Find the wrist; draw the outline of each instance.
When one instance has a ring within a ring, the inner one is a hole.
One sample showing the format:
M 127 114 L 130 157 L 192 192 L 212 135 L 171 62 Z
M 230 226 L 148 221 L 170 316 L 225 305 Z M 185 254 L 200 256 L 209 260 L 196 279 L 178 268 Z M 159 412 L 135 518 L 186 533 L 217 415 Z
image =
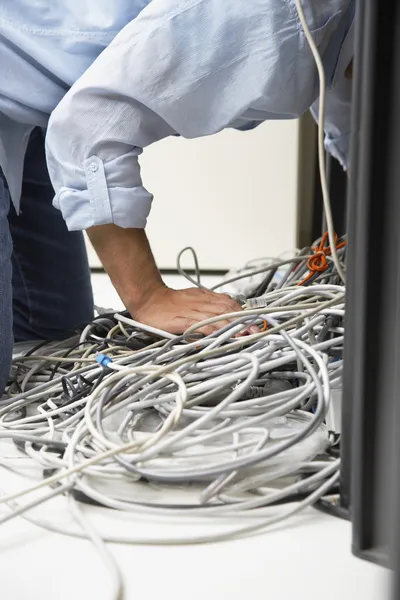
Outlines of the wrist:
M 136 285 L 127 286 L 126 289 L 122 289 L 118 290 L 121 297 L 125 305 L 133 315 L 137 315 L 150 304 L 153 302 L 154 298 L 162 294 L 168 289 L 160 277 L 150 281 L 143 282 Z
M 156 265 L 144 230 L 138 229 L 124 229 L 111 224 L 92 228 L 88 232 L 91 241 L 111 279 L 113 284 L 126 307 L 133 313 L 139 311 L 158 291 L 166 289 Z

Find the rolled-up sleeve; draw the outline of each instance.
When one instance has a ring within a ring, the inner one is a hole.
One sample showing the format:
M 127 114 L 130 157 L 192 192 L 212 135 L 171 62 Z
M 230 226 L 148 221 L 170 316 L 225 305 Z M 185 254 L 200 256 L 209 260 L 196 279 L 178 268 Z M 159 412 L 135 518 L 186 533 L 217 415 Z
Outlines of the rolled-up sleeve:
M 352 98 L 352 82 L 344 77 L 331 89 L 327 90 L 325 105 L 325 123 L 324 127 L 325 133 L 325 148 L 331 155 L 339 161 L 344 170 L 347 170 L 349 166 L 349 154 L 351 134 Z M 311 110 L 314 119 L 318 122 L 319 118 L 319 100 L 312 105 Z
M 352 1 L 348 8 L 343 30 L 343 39 L 340 52 L 335 67 L 334 75 L 331 83 L 326 90 L 325 112 L 324 116 L 325 148 L 333 157 L 337 159 L 346 171 L 349 166 L 349 154 L 352 124 L 352 79 L 346 77 L 346 71 L 350 64 L 354 55 L 355 21 L 355 9 Z M 319 118 L 320 103 L 318 99 L 310 109 L 317 122 Z
M 47 155 L 49 171 L 56 193 L 54 204 L 61 210 L 70 229 L 84 229 L 95 225 L 114 223 L 122 227 L 145 227 L 153 196 L 143 187 L 138 160 L 143 148 L 167 136 L 178 134 L 187 138 L 211 135 L 239 121 L 246 130 L 254 115 L 257 122 L 270 118 L 293 118 L 302 114 L 315 100 L 318 92 L 315 68 L 310 54 L 299 34 L 299 24 L 293 1 L 251 0 L 247 2 L 212 0 L 152 0 L 136 19 L 127 25 L 69 91 L 51 116 L 47 136 Z M 340 6 L 349 0 L 334 0 L 328 10 L 323 10 L 318 3 L 310 14 L 318 42 L 324 42 L 340 17 Z M 179 177 L 179 165 L 171 165 L 177 172 Z

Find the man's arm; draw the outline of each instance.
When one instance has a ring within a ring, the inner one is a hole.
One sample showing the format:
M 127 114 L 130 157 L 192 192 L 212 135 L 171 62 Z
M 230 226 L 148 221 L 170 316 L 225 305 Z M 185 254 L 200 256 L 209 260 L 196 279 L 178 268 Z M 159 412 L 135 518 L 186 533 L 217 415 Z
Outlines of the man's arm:
M 60 208 L 70 229 L 86 229 L 91 226 L 112 223 L 121 227 L 144 228 L 151 205 L 152 197 L 143 186 L 138 160 L 143 148 L 173 134 L 192 138 L 214 134 L 239 120 L 241 127 L 257 118 L 295 117 L 306 110 L 316 97 L 314 86 L 308 85 L 298 89 L 293 57 L 297 57 L 300 45 L 298 22 L 288 3 L 254 0 L 245 3 L 232 0 L 152 0 L 136 19 L 127 25 L 67 93 L 50 118 L 46 141 L 49 172 L 56 192 L 55 205 Z M 302 67 L 304 79 L 314 81 L 315 66 L 309 57 L 309 70 Z M 180 165 L 170 165 L 178 178 Z M 245 118 L 246 110 L 255 107 Z
M 196 289 L 175 291 L 165 288 L 158 273 L 144 230 L 152 199 L 142 184 L 138 159 L 143 147 L 175 133 L 190 137 L 211 134 L 224 128 L 264 94 L 265 74 L 275 74 L 268 35 L 260 21 L 268 22 L 268 5 L 256 0 L 246 3 L 229 2 L 229 19 L 226 18 L 226 3 L 219 0 L 190 0 L 186 3 L 168 0 L 150 2 L 137 19 L 127 26 L 67 94 L 51 117 L 47 135 L 47 154 L 49 170 L 56 192 L 55 205 L 62 210 L 69 229 L 86 229 L 94 247 L 124 303 L 137 320 L 180 334 L 188 326 L 205 318 L 241 309 L 239 305 L 226 296 Z M 293 38 L 286 43 L 296 48 L 297 24 L 292 17 Z M 290 18 L 290 12 L 284 7 L 281 12 L 284 21 Z M 179 165 L 175 165 L 176 175 L 179 178 Z
M 241 310 L 240 305 L 228 296 L 198 289 L 172 290 L 165 286 L 156 265 L 144 229 L 124 229 L 112 224 L 87 229 L 89 237 L 123 302 L 136 320 L 178 334 L 184 332 L 188 327 L 205 319 L 229 312 Z M 201 332 L 207 334 L 227 324 L 225 319 L 214 325 L 203 328 Z M 255 327 L 254 332 L 259 331 Z
M 300 35 L 297 17 L 289 2 L 220 0 L 152 0 L 136 19 L 127 25 L 67 94 L 51 117 L 47 137 L 48 167 L 56 192 L 55 205 L 62 210 L 69 229 L 87 229 L 107 225 L 104 229 L 90 231 L 94 245 L 127 306 L 148 322 L 157 320 L 160 327 L 178 329 L 170 318 L 186 323 L 207 313 L 205 303 L 212 313 L 220 314 L 227 309 L 215 294 L 211 296 L 199 290 L 172 293 L 160 287 L 150 303 L 144 306 L 142 297 L 139 306 L 133 296 L 140 293 L 140 280 L 144 261 L 155 282 L 159 280 L 144 234 L 136 231 L 145 227 L 152 199 L 142 184 L 138 159 L 143 148 L 174 133 L 190 138 L 213 134 L 239 120 L 241 125 L 256 119 L 297 117 L 308 108 L 316 97 L 314 62 Z M 325 3 L 316 3 L 312 25 L 325 45 L 322 28 L 328 23 L 327 36 L 332 29 L 332 24 L 341 14 Z M 176 172 L 179 178 L 179 165 L 172 165 Z M 347 0 L 335 0 L 338 5 Z

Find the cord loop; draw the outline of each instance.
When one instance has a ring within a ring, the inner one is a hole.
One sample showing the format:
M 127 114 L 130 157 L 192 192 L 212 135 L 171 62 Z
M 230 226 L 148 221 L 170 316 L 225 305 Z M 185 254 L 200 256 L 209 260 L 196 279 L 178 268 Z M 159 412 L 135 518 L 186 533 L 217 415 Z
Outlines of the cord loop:
M 305 278 L 297 284 L 299 286 L 303 285 L 307 282 L 317 273 L 321 273 L 327 270 L 329 265 L 327 257 L 332 255 L 332 249 L 329 243 L 329 233 L 325 232 L 321 239 L 320 244 L 313 248 L 314 254 L 307 260 L 307 265 L 309 272 Z M 335 247 L 336 251 L 346 246 L 346 241 L 338 242 L 338 237 L 336 233 L 334 235 Z

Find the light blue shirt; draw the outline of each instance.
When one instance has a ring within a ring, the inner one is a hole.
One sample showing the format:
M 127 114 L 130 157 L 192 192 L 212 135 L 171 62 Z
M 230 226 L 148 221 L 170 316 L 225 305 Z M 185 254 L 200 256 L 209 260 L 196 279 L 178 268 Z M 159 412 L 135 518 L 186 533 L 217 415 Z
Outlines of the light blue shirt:
M 14 204 L 18 209 L 23 161 L 27 141 L 33 126 L 47 127 L 47 153 L 49 170 L 56 193 L 54 203 L 62 212 L 69 228 L 75 230 L 112 222 L 123 227 L 145 227 L 153 198 L 142 183 L 138 158 L 144 148 L 165 137 L 176 134 L 189 138 L 211 135 L 227 127 L 249 129 L 266 120 L 296 118 L 312 107 L 314 114 L 318 111 L 318 78 L 314 61 L 300 25 L 294 0 L 109 0 L 0 0 L 0 163 L 6 176 Z M 343 75 L 353 56 L 354 20 L 354 0 L 302 0 L 306 18 L 323 59 L 328 84 L 327 99 L 326 142 L 328 150 L 347 166 L 350 128 L 351 86 Z M 178 177 L 180 165 L 171 165 Z

